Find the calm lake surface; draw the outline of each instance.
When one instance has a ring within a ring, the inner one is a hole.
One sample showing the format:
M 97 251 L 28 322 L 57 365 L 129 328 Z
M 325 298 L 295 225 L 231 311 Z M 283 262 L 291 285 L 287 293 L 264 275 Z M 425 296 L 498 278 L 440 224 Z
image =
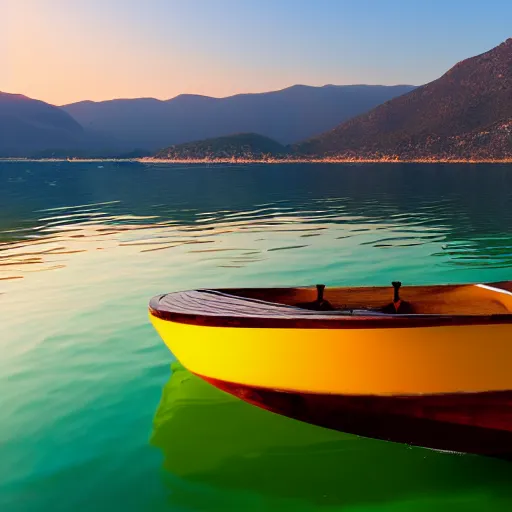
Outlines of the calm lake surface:
M 148 322 L 147 305 L 151 295 L 174 290 L 216 286 L 359 285 L 387 285 L 393 280 L 416 284 L 504 280 L 512 278 L 512 165 L 253 165 L 249 166 L 149 165 L 134 163 L 64 163 L 0 162 L 0 511 L 312 511 L 512 511 L 512 463 L 473 456 L 461 456 L 360 438 L 308 425 L 255 408 L 212 388 L 180 367 Z

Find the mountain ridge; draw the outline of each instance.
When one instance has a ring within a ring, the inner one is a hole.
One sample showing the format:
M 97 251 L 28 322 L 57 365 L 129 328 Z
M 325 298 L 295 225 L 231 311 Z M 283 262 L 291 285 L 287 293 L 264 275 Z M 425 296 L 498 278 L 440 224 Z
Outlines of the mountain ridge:
M 84 156 L 96 157 L 121 155 L 139 148 L 127 148 L 113 138 L 93 130 L 87 130 L 70 115 L 60 108 L 40 100 L 34 99 L 22 94 L 0 92 L 0 158 L 26 158 Z M 145 155 L 149 153 L 138 150 L 136 154 Z
M 91 100 L 87 99 L 63 104 L 54 104 L 59 108 L 63 108 L 80 104 L 97 104 L 120 101 L 143 100 L 153 100 L 164 103 L 173 101 L 182 97 L 193 97 L 206 98 L 216 100 L 222 100 L 240 96 L 251 96 L 273 94 L 299 88 L 321 89 L 332 88 L 362 88 L 366 87 L 371 88 L 375 87 L 390 88 L 394 87 L 415 88 L 420 86 L 404 83 L 387 85 L 385 84 L 367 84 L 361 83 L 337 85 L 331 83 L 318 86 L 303 84 L 295 84 L 278 89 L 269 91 L 257 92 L 249 92 L 237 93 L 224 96 L 213 96 L 197 93 L 180 93 L 175 96 L 168 98 L 157 98 L 152 96 L 130 97 L 122 97 L 99 100 Z
M 74 144 L 83 137 L 83 127 L 67 113 L 59 108 L 39 100 L 32 99 L 24 95 L 0 92 L 0 155 L 11 156 L 17 156 L 43 149 L 52 145 L 57 145 L 67 147 Z
M 512 117 L 512 37 L 498 46 L 476 56 L 465 59 L 457 63 L 437 79 L 397 98 L 393 98 L 368 112 L 355 117 L 324 133 L 296 145 L 293 150 L 303 155 L 343 156 L 352 157 L 357 154 L 362 157 L 398 156 L 404 158 L 426 158 L 434 154 L 435 145 L 428 144 L 430 138 L 437 139 L 438 145 L 447 146 L 457 144 L 453 138 L 459 137 L 459 145 L 464 146 L 474 132 L 492 130 L 501 122 L 507 123 Z M 475 149 L 475 144 L 466 144 L 467 151 L 458 151 L 459 156 L 471 157 L 470 151 Z M 498 155 L 512 156 L 512 149 L 502 148 Z M 495 156 L 491 151 L 486 156 L 491 159 Z M 481 146 L 479 154 L 484 153 Z
M 84 127 L 100 131 L 128 144 L 147 148 L 155 151 L 173 145 L 203 139 L 229 135 L 233 133 L 257 133 L 274 139 L 283 145 L 299 141 L 337 125 L 343 120 L 366 111 L 388 99 L 412 90 L 414 86 L 403 85 L 389 86 L 359 85 L 317 87 L 313 86 L 296 85 L 281 90 L 262 93 L 246 93 L 220 98 L 199 95 L 183 94 L 167 100 L 160 100 L 152 98 L 117 99 L 100 102 L 80 102 L 66 105 L 62 107 Z

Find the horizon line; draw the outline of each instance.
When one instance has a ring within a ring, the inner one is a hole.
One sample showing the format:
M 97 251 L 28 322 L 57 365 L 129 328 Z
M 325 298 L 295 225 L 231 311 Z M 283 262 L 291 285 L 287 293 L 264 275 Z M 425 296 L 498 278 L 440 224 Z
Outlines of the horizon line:
M 189 96 L 206 98 L 219 100 L 231 98 L 237 96 L 245 96 L 276 93 L 281 92 L 296 87 L 318 88 L 337 87 L 412 87 L 416 88 L 422 86 L 420 85 L 403 83 L 389 84 L 375 83 L 377 84 L 361 83 L 337 84 L 328 83 L 321 85 L 312 85 L 300 83 L 296 83 L 279 89 L 259 91 L 260 92 L 243 92 L 231 94 L 224 96 L 213 96 L 197 93 L 181 93 L 169 98 L 159 98 L 151 96 L 121 97 L 117 97 L 99 100 L 90 100 L 86 99 L 62 104 L 53 104 L 54 106 L 63 107 L 80 103 L 101 103 L 115 101 L 144 100 L 153 100 L 161 102 L 168 102 L 183 96 Z
M 213 96 L 197 93 L 181 93 L 169 98 L 164 99 L 156 97 L 150 96 L 120 97 L 115 97 L 107 99 L 97 100 L 93 100 L 85 99 L 62 104 L 58 103 L 51 103 L 44 100 L 21 93 L 15 92 L 8 92 L 4 90 L 0 90 L 0 94 L 4 94 L 24 97 L 29 99 L 43 102 L 60 108 L 80 103 L 100 103 L 114 101 L 145 100 L 153 100 L 161 102 L 168 102 L 183 96 L 199 97 L 219 100 L 231 98 L 237 96 L 245 96 L 276 93 L 281 92 L 296 87 L 314 88 L 341 87 L 412 87 L 416 88 L 422 85 L 402 83 L 392 84 L 383 84 L 379 83 L 375 84 L 364 83 L 342 84 L 336 84 L 328 83 L 319 86 L 297 83 L 278 89 L 261 91 L 259 92 L 244 92 L 231 94 L 224 96 Z

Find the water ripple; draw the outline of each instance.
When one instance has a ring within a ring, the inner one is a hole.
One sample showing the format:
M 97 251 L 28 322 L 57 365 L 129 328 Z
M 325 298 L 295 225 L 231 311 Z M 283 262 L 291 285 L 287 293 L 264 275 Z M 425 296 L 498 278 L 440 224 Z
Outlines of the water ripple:
M 325 187 L 321 193 L 302 195 L 286 198 L 268 194 L 265 201 L 254 200 L 234 208 L 225 203 L 216 208 L 193 205 L 184 192 L 175 203 L 162 202 L 164 191 L 151 190 L 152 200 L 143 207 L 130 206 L 120 198 L 94 202 L 79 201 L 65 205 L 36 208 L 23 217 L 10 218 L 8 224 L 0 227 L 0 279 L 23 278 L 28 272 L 61 268 L 74 256 L 114 247 L 138 251 L 142 254 L 157 252 L 183 251 L 195 257 L 215 252 L 219 266 L 254 263 L 263 260 L 263 253 L 294 250 L 297 255 L 318 248 L 331 252 L 348 249 L 364 255 L 366 261 L 372 250 L 410 248 L 432 246 L 431 257 L 444 259 L 443 265 L 474 267 L 480 265 L 507 266 L 511 260 L 509 233 L 501 233 L 498 237 L 489 232 L 479 237 L 475 218 L 482 224 L 490 223 L 489 218 L 475 217 L 468 205 L 459 204 L 465 198 L 457 190 L 449 197 L 437 197 L 428 190 L 413 190 L 414 202 L 410 196 L 396 197 L 383 190 L 370 187 L 362 195 L 358 178 L 365 173 L 362 168 L 346 182 L 341 195 L 332 194 L 336 186 Z M 257 256 L 253 259 L 235 259 L 233 244 L 243 250 L 253 251 Z M 461 230 L 471 234 L 468 242 L 456 242 Z M 197 244 L 211 244 L 212 249 L 194 249 Z M 482 197 L 479 208 L 491 208 Z M 511 202 L 507 196 L 500 203 L 506 205 Z M 210 174 L 208 178 L 211 185 L 216 178 Z M 312 244 L 299 243 L 308 237 Z M 504 219 L 510 217 L 510 213 L 502 211 Z

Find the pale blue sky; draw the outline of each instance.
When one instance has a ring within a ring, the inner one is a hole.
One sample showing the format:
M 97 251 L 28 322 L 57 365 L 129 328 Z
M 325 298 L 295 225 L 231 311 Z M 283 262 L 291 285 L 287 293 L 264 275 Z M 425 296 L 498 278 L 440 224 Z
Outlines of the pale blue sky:
M 2 60 L 8 63 L 0 74 L 0 90 L 22 93 L 58 104 L 85 99 L 101 100 L 117 97 L 154 97 L 166 99 L 181 93 L 197 93 L 218 96 L 278 89 L 297 83 L 316 85 L 365 83 L 376 84 L 422 84 L 437 78 L 459 60 L 484 52 L 512 36 L 512 0 L 170 0 L 0 0 L 3 34 L 0 38 Z

